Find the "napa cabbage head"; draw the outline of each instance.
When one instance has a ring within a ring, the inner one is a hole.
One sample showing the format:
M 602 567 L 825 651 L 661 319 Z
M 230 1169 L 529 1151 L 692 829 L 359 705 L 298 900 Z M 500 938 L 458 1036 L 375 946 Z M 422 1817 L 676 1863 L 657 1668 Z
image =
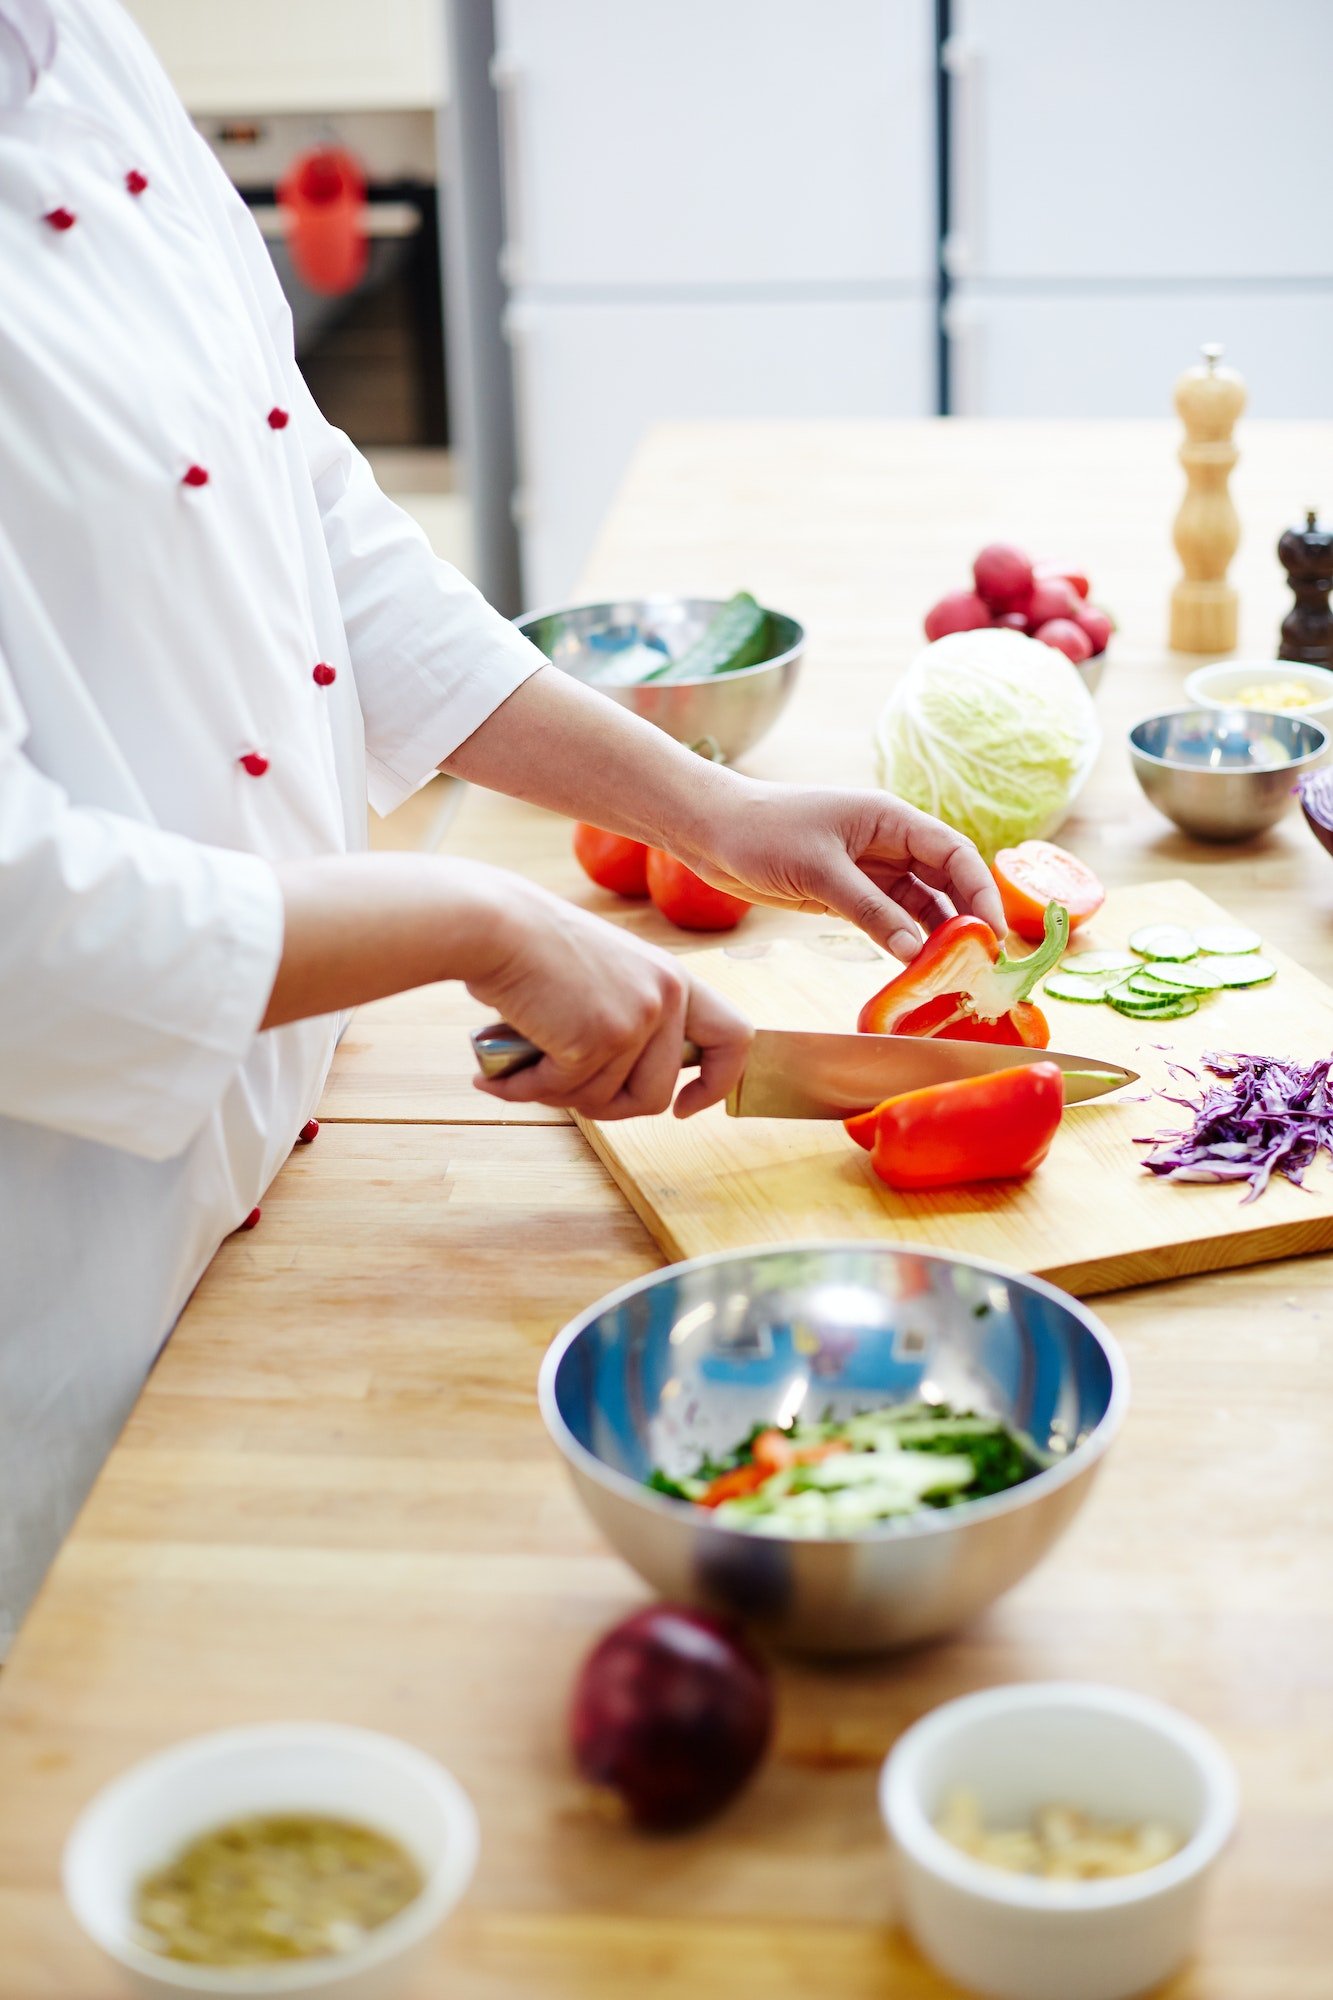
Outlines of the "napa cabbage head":
M 1091 696 L 1073 664 L 1060 651 L 1005 628 L 952 633 L 926 647 L 910 667 L 882 713 L 877 729 L 880 780 L 887 789 L 970 837 L 989 862 L 999 849 L 1029 838 L 1048 838 L 1063 822 L 1097 755 L 1101 734 Z

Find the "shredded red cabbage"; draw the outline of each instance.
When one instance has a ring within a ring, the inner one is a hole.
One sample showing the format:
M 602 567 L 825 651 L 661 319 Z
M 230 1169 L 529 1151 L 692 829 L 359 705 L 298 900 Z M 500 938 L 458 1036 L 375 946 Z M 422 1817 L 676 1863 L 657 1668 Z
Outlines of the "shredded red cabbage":
M 1211 1051 L 1201 1059 L 1216 1081 L 1206 1083 L 1199 1099 L 1158 1095 L 1193 1112 L 1193 1125 L 1186 1130 L 1161 1132 L 1134 1142 L 1156 1148 L 1142 1162 L 1149 1172 L 1171 1180 L 1248 1182 L 1244 1204 L 1259 1197 L 1276 1171 L 1299 1186 L 1322 1149 L 1333 1160 L 1333 1055 L 1306 1065 L 1271 1057 Z

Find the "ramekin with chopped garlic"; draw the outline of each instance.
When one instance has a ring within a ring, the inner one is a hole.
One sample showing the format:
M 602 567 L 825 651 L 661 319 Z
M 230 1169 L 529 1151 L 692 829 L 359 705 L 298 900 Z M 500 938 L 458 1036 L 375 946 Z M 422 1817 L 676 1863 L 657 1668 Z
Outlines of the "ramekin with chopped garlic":
M 987 1828 L 978 1797 L 967 1789 L 957 1789 L 950 1794 L 936 1823 L 936 1830 L 956 1848 L 982 1863 L 1011 1872 L 1050 1880 L 1089 1881 L 1136 1874 L 1161 1864 L 1181 1849 L 1182 1839 L 1162 1822 L 1119 1823 L 1099 1820 L 1069 1805 L 1047 1804 L 1037 1809 L 1027 1827 Z

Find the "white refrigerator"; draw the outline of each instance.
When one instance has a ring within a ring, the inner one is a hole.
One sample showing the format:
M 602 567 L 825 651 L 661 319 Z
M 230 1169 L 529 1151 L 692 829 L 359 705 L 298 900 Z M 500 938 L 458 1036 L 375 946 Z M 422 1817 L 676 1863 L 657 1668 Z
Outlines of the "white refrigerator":
M 1221 341 L 1249 385 L 1251 413 L 1271 417 L 1333 417 L 1333 239 L 1327 194 L 1333 182 L 1330 0 L 1113 0 L 953 0 L 951 34 L 943 53 L 950 80 L 950 225 L 943 252 L 952 287 L 945 311 L 954 412 L 999 417 L 1140 417 L 1169 413 L 1173 381 L 1206 341 Z
M 937 262 L 934 0 L 496 0 L 496 59 L 505 221 L 506 332 L 512 351 L 518 471 L 514 503 L 528 606 L 566 601 L 636 444 L 651 424 L 677 418 L 919 417 L 936 408 Z

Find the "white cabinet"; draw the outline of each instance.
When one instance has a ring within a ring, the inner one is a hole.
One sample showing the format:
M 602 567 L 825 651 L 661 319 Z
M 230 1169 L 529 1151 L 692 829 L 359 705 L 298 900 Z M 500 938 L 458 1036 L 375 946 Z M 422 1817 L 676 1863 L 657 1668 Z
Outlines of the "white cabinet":
M 677 418 L 923 416 L 935 408 L 935 41 L 933 0 L 496 0 L 497 49 L 493 70 L 499 101 L 519 485 L 516 502 L 526 601 L 550 602 L 568 594 L 640 435 L 655 422 Z
M 907 417 L 929 410 L 933 393 L 934 312 L 925 298 L 868 302 L 804 300 L 751 302 L 514 303 L 507 322 L 513 355 L 521 485 L 515 506 L 522 540 L 525 596 L 531 607 L 566 601 L 638 439 L 652 423 L 669 419 Z
M 966 286 L 954 293 L 945 312 L 950 345 L 954 409 L 958 415 L 1009 418 L 1128 418 L 1171 415 L 1174 380 L 1197 359 L 1203 342 L 1218 340 L 1248 383 L 1248 415 L 1271 418 L 1333 418 L 1333 283 L 1323 287 L 1195 288 L 1167 293 L 1047 290 L 1039 294 L 997 294 Z
M 931 0 L 497 0 L 496 78 L 504 145 L 507 269 L 511 284 L 623 290 L 630 288 L 916 282 L 933 263 L 935 232 L 931 195 L 935 48 Z
M 1265 416 L 1332 416 L 1333 244 L 1317 192 L 1333 184 L 1333 118 L 1308 114 L 1301 96 L 1302 69 L 1328 74 L 1329 0 L 1118 0 L 1109 6 L 1059 0 L 955 0 L 952 36 L 943 53 L 951 84 L 950 223 L 944 258 L 955 285 L 946 309 L 952 408 L 960 414 L 1005 417 L 1139 417 L 1170 413 L 1173 382 L 1207 340 L 1220 340 L 1249 385 L 1251 412 Z
M 1326 223 L 1324 193 L 1333 178 L 1333 122 L 1324 109 L 1330 77 L 1328 0 L 1112 0 L 955 0 L 948 58 L 953 96 L 949 262 L 958 277 L 1076 284 L 1081 281 L 1333 278 L 1333 241 Z

